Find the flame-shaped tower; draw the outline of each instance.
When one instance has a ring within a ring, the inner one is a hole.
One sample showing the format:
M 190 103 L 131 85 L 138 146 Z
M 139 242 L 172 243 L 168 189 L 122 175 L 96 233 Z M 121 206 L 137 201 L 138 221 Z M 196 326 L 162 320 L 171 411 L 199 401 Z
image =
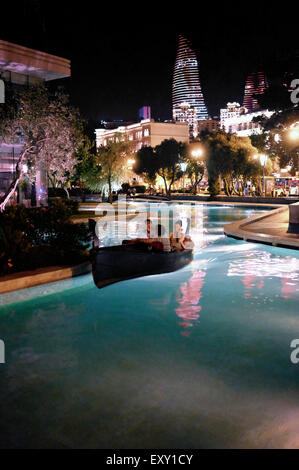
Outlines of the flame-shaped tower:
M 249 75 L 247 79 L 245 87 L 244 106 L 249 112 L 254 112 L 260 108 L 258 102 L 257 95 L 263 95 L 268 87 L 268 80 L 263 72 L 254 72 Z
M 175 65 L 173 81 L 173 114 L 174 120 L 184 122 L 189 122 L 191 132 L 195 137 L 197 134 L 197 129 L 198 121 L 208 119 L 208 112 L 205 103 L 200 82 L 198 61 L 196 53 L 193 49 L 190 41 L 181 35 L 179 35 L 179 39 L 178 50 Z

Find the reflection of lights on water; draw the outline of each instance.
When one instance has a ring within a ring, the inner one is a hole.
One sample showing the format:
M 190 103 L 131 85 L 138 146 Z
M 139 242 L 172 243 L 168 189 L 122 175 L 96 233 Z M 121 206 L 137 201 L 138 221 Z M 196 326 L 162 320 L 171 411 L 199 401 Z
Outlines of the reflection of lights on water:
M 247 257 L 232 261 L 229 264 L 228 277 L 238 276 L 242 277 L 246 275 L 252 275 L 256 277 L 275 277 L 299 280 L 299 260 L 295 258 L 275 256 L 274 258 L 270 253 L 254 251 L 256 252 L 249 253 Z
M 243 277 L 242 283 L 244 284 L 245 290 L 244 298 L 248 298 L 252 297 L 251 292 L 254 288 L 261 289 L 264 287 L 264 279 L 280 278 L 282 285 L 281 293 L 283 298 L 290 299 L 293 293 L 299 290 L 299 259 L 288 257 L 273 257 L 270 253 L 262 252 L 253 252 L 241 259 L 230 262 L 228 273 L 228 277 Z

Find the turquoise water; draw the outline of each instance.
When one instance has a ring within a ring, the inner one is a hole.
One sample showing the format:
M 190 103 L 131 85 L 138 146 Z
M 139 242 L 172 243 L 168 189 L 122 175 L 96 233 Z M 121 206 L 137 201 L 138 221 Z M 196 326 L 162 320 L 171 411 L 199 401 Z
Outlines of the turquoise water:
M 6 364 L 0 366 L 0 446 L 30 448 L 103 448 L 107 449 L 158 448 L 299 448 L 299 365 L 292 364 L 290 343 L 299 336 L 298 300 L 299 296 L 299 255 L 294 251 L 246 243 L 224 238 L 223 224 L 256 214 L 259 210 L 227 207 L 208 207 L 204 213 L 205 244 L 197 246 L 194 263 L 178 273 L 129 281 L 98 291 L 90 276 L 60 283 L 58 292 L 48 286 L 36 290 L 37 298 L 0 307 L 0 338 L 6 342 Z

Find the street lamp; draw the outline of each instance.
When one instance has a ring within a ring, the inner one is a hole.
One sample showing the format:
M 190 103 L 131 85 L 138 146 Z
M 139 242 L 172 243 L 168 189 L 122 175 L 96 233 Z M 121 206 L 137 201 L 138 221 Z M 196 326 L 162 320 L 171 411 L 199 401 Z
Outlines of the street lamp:
M 263 168 L 263 191 L 264 197 L 266 196 L 266 192 L 265 177 L 265 167 L 268 159 L 267 155 L 263 154 L 261 155 L 260 156 L 260 162 Z
M 195 158 L 201 158 L 203 155 L 203 151 L 202 149 L 199 149 L 192 151 L 192 156 Z
M 299 140 L 299 123 L 296 123 L 292 125 L 291 128 L 289 135 L 291 140 Z

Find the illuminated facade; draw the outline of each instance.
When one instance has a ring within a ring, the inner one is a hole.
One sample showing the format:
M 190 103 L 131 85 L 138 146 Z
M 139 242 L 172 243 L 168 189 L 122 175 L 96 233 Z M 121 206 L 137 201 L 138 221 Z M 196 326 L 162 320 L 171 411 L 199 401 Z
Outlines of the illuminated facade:
M 178 106 L 174 107 L 173 113 L 174 121 L 177 122 L 185 122 L 189 124 L 189 129 L 191 138 L 192 137 L 196 137 L 198 134 L 198 123 L 197 116 L 195 108 L 191 107 L 189 103 L 185 102 L 186 103 L 182 103 Z
M 198 123 L 198 131 L 199 135 L 202 131 L 214 132 L 217 132 L 220 128 L 220 124 L 218 120 L 214 119 L 210 119 L 206 120 L 200 121 Z
M 270 118 L 274 113 L 267 110 L 262 110 L 254 112 L 249 113 L 245 107 L 241 107 L 239 103 L 228 103 L 227 108 L 221 110 L 221 120 L 220 125 L 221 129 L 228 133 L 236 134 L 240 137 L 247 137 L 256 134 L 262 134 L 262 128 L 259 123 L 254 122 L 254 118 L 262 116 L 267 116 L 265 117 Z
M 254 72 L 248 76 L 245 87 L 244 106 L 249 112 L 253 112 L 259 110 L 260 108 L 257 97 L 257 95 L 263 95 L 268 87 L 268 82 L 266 77 L 263 72 Z
M 226 108 L 220 110 L 220 128 L 227 131 L 227 124 L 228 120 L 233 120 L 245 114 L 248 110 L 240 105 L 239 103 L 235 102 L 231 103 L 228 103 Z
M 208 119 L 208 112 L 205 103 L 201 87 L 199 75 L 198 61 L 196 53 L 192 48 L 190 41 L 181 35 L 180 35 L 177 55 L 175 65 L 173 80 L 173 119 L 182 122 L 189 122 L 191 136 L 197 137 L 198 131 L 196 122 L 203 120 Z
M 178 142 L 189 143 L 189 127 L 187 123 L 182 123 L 178 122 L 174 123 L 164 123 L 156 122 L 153 120 L 144 120 L 140 122 L 126 126 L 120 127 L 116 129 L 96 129 L 96 141 L 97 147 L 107 146 L 110 141 L 114 141 L 118 138 L 122 136 L 130 142 L 132 141 L 133 151 L 137 152 L 143 147 L 149 146 L 154 148 L 165 140 L 170 139 L 176 139 Z

